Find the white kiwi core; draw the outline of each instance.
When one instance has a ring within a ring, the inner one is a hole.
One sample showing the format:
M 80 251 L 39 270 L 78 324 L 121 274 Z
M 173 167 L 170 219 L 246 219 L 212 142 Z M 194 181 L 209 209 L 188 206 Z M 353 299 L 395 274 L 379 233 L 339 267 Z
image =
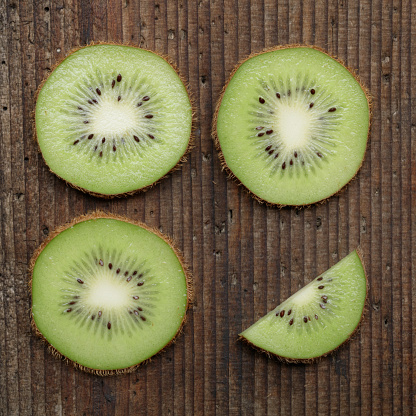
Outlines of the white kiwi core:
M 84 301 L 91 307 L 101 307 L 104 305 L 109 309 L 116 309 L 131 304 L 131 291 L 129 286 L 125 284 L 122 284 L 114 279 L 114 276 L 104 271 L 95 279 L 91 279 L 91 282 L 89 286 L 89 293 Z
M 131 135 L 133 131 L 137 128 L 140 123 L 140 115 L 138 110 L 130 100 L 117 102 L 117 100 L 112 97 L 105 97 L 99 102 L 91 116 L 91 131 L 100 136 L 115 136 L 119 137 L 125 135 Z
M 280 134 L 279 135 L 286 148 L 290 150 L 294 150 L 305 147 L 310 140 L 310 134 L 314 116 L 305 106 L 297 103 L 293 103 L 296 104 L 292 106 L 288 105 L 281 105 L 278 111 L 276 126 Z

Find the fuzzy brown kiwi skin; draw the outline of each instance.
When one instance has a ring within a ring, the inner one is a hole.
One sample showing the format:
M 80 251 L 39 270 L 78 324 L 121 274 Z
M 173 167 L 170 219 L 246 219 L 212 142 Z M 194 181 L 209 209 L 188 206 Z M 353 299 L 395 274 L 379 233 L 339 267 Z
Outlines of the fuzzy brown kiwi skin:
M 221 91 L 215 109 L 212 122 L 212 130 L 211 134 L 220 160 L 221 167 L 227 174 L 228 178 L 236 182 L 238 186 L 242 186 L 248 194 L 260 203 L 264 203 L 268 206 L 282 208 L 288 205 L 274 203 L 259 197 L 244 185 L 234 174 L 227 164 L 218 138 L 217 125 L 219 111 L 224 94 L 229 83 L 240 67 L 244 63 L 248 60 L 256 56 L 266 53 L 284 49 L 299 48 L 309 48 L 317 50 L 325 54 L 339 63 L 347 69 L 362 88 L 367 100 L 369 111 L 369 124 L 368 128 L 366 150 L 358 168 L 352 178 L 343 187 L 333 194 L 323 199 L 311 203 L 295 205 L 289 205 L 300 208 L 306 208 L 315 204 L 324 203 L 330 198 L 341 193 L 351 182 L 356 176 L 362 165 L 368 145 L 372 120 L 372 97 L 368 89 L 363 83 L 354 69 L 350 68 L 340 59 L 330 54 L 325 50 L 315 45 L 301 44 L 288 44 L 286 45 L 280 45 L 266 48 L 259 52 L 255 52 L 238 62 L 230 74 L 227 81 Z
M 32 114 L 32 126 L 34 133 L 34 139 L 38 146 L 38 150 L 50 172 L 67 183 L 70 186 L 80 191 L 96 197 L 100 197 L 105 199 L 120 198 L 132 195 L 141 192 L 146 192 L 172 173 L 180 168 L 187 160 L 188 155 L 194 147 L 194 134 L 196 122 L 195 100 L 190 88 L 190 86 L 186 79 L 182 76 L 177 65 L 170 57 L 148 49 L 140 47 L 129 42 L 122 43 L 98 41 L 92 41 L 89 44 L 75 47 L 68 52 L 65 56 L 54 64 L 50 70 L 48 75 L 42 80 L 37 89 L 34 98 L 34 104 Z M 163 176 L 151 184 L 141 188 L 123 193 L 117 194 L 103 194 L 87 190 L 68 181 L 56 174 L 48 165 L 41 151 L 38 140 L 36 126 L 36 106 L 39 94 L 49 77 L 58 66 L 74 53 L 82 49 L 97 45 L 127 46 L 147 51 L 157 55 L 166 61 L 174 70 L 180 79 L 187 93 L 191 106 L 192 119 L 191 122 L 191 132 L 187 148 L 173 168 Z
M 107 213 L 100 211 L 96 211 L 85 215 L 78 216 L 68 223 L 60 226 L 53 230 L 49 235 L 35 251 L 29 263 L 29 283 L 28 281 L 30 296 L 32 293 L 32 283 L 34 268 L 38 257 L 50 241 L 62 232 L 81 222 L 105 218 L 118 220 L 138 226 L 150 232 L 155 234 L 162 239 L 171 247 L 178 258 L 185 275 L 187 291 L 187 302 L 183 319 L 176 333 L 173 337 L 166 345 L 150 358 L 132 366 L 123 369 L 107 370 L 102 370 L 90 368 L 82 365 L 70 359 L 62 354 L 49 343 L 38 328 L 33 317 L 32 305 L 30 309 L 31 323 L 32 331 L 47 345 L 50 352 L 53 356 L 62 360 L 66 363 L 82 371 L 100 376 L 109 376 L 134 372 L 139 367 L 151 361 L 151 359 L 162 352 L 172 344 L 183 331 L 183 327 L 186 321 L 186 312 L 190 307 L 194 299 L 193 284 L 193 278 L 189 268 L 187 265 L 181 252 L 176 246 L 173 240 L 168 236 L 163 234 L 155 228 L 149 227 L 142 222 L 133 220 L 116 214 Z
M 323 358 L 334 353 L 335 352 L 344 345 L 350 342 L 359 331 L 363 320 L 368 311 L 368 299 L 369 285 L 365 265 L 363 258 L 362 252 L 360 246 L 356 250 L 358 256 L 359 256 L 362 266 L 364 270 L 364 274 L 366 282 L 366 295 L 365 299 L 362 313 L 359 321 L 357 325 L 354 329 L 349 335 L 347 339 L 340 344 L 335 348 L 319 356 L 306 359 L 296 359 L 288 357 L 280 356 L 269 351 L 263 349 L 252 343 L 243 336 L 239 334 L 238 340 L 243 342 L 249 345 L 256 350 L 261 353 L 265 354 L 270 358 L 275 358 L 280 361 L 287 364 L 313 364 L 320 361 Z

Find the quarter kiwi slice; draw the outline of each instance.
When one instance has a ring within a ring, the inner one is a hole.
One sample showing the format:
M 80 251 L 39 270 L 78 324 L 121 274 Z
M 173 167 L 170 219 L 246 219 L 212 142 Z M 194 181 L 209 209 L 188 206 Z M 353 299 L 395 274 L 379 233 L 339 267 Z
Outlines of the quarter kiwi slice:
M 357 328 L 363 315 L 367 294 L 367 281 L 364 268 L 358 251 L 354 251 L 286 300 L 239 335 L 241 338 L 261 350 L 275 355 L 285 361 L 292 362 L 310 362 L 318 357 L 327 355 L 349 339 Z
M 155 53 L 135 47 L 105 44 L 98 44 L 77 49 L 60 63 L 56 67 L 40 88 L 37 98 L 35 114 L 36 135 L 43 158 L 51 170 L 74 187 L 99 196 L 109 197 L 127 194 L 149 187 L 172 170 L 181 161 L 189 148 L 192 128 L 192 107 L 186 87 L 172 64 Z
M 343 64 L 317 48 L 297 46 L 276 47 L 251 56 L 233 71 L 217 105 L 213 123 L 213 135 L 224 168 L 239 181 L 259 200 L 278 205 L 307 205 L 323 200 L 336 193 L 354 177 L 361 165 L 365 153 L 370 123 L 369 95 L 354 73 L 350 72 Z
M 100 213 L 95 213 L 77 218 L 69 224 L 57 229 L 37 250 L 31 261 L 32 325 L 36 333 L 49 343 L 52 352 L 83 370 L 101 375 L 109 375 L 134 370 L 139 364 L 153 356 L 171 343 L 182 327 L 191 293 L 190 276 L 180 254 L 172 245 L 168 238 L 144 225 L 121 217 Z

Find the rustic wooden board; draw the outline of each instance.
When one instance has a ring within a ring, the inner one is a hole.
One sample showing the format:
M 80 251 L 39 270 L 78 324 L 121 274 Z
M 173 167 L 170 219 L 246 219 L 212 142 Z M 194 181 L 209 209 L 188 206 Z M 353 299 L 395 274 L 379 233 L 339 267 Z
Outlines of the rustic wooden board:
M 56 1 L 0 0 L 0 102 L 1 242 L 0 263 L 0 414 L 5 415 L 216 415 L 413 415 L 416 411 L 415 395 L 416 333 L 413 329 L 413 312 L 416 308 L 416 112 L 416 3 L 409 0 L 322 0 L 297 2 L 292 0 L 203 0 L 187 2 L 183 0 Z M 184 333 L 172 347 L 133 374 L 108 378 L 84 374 L 53 358 L 30 331 L 27 264 L 34 250 L 53 228 L 75 216 L 97 209 L 125 215 L 159 228 L 174 237 L 194 272 L 196 298 Z M 340 194 L 325 203 L 302 210 L 270 208 L 253 200 L 223 174 L 210 136 L 212 113 L 220 91 L 233 66 L 248 54 L 268 46 L 288 43 L 310 43 L 324 48 L 354 67 L 373 95 L 373 123 L 367 154 L 358 178 Z M 195 147 L 184 166 L 147 193 L 110 201 L 94 198 L 70 188 L 48 171 L 33 141 L 32 113 L 36 88 L 52 66 L 73 47 L 95 40 L 129 42 L 170 55 L 188 80 L 196 103 L 197 122 Z M 360 333 L 337 353 L 312 365 L 284 365 L 237 342 L 237 334 L 289 295 L 360 245 L 362 249 L 370 281 L 369 309 Z

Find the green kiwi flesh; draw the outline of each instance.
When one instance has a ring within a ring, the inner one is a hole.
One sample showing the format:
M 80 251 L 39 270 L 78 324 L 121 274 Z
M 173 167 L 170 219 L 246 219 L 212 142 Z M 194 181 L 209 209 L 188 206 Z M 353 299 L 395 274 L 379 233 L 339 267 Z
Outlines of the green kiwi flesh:
M 308 205 L 327 198 L 337 192 L 353 178 L 361 165 L 366 149 L 370 120 L 370 109 L 368 95 L 355 76 L 345 66 L 325 53 L 313 47 L 280 47 L 252 56 L 235 69 L 221 96 L 214 119 L 213 132 L 224 167 L 258 199 L 277 205 Z
M 74 220 L 71 224 L 56 232 L 36 253 L 32 261 L 32 324 L 36 332 L 49 343 L 56 354 L 64 357 L 81 369 L 106 375 L 123 372 L 150 358 L 168 345 L 174 338 L 183 324 L 189 299 L 188 276 L 179 254 L 160 233 L 155 234 L 142 224 L 132 223 L 110 216 L 95 215 Z
M 94 194 L 109 197 L 133 192 L 150 186 L 172 170 L 182 159 L 190 142 L 192 122 L 192 106 L 185 86 L 174 68 L 162 57 L 152 52 L 135 47 L 100 44 L 81 48 L 71 54 L 58 65 L 43 84 L 38 94 L 35 113 L 36 135 L 44 160 L 54 173 L 76 187 Z
M 261 350 L 271 353 L 287 361 L 308 362 L 318 357 L 326 355 L 337 348 L 351 337 L 360 323 L 362 317 L 367 295 L 367 282 L 364 268 L 359 253 L 354 251 L 325 272 L 316 278 L 240 334 L 242 338 Z

